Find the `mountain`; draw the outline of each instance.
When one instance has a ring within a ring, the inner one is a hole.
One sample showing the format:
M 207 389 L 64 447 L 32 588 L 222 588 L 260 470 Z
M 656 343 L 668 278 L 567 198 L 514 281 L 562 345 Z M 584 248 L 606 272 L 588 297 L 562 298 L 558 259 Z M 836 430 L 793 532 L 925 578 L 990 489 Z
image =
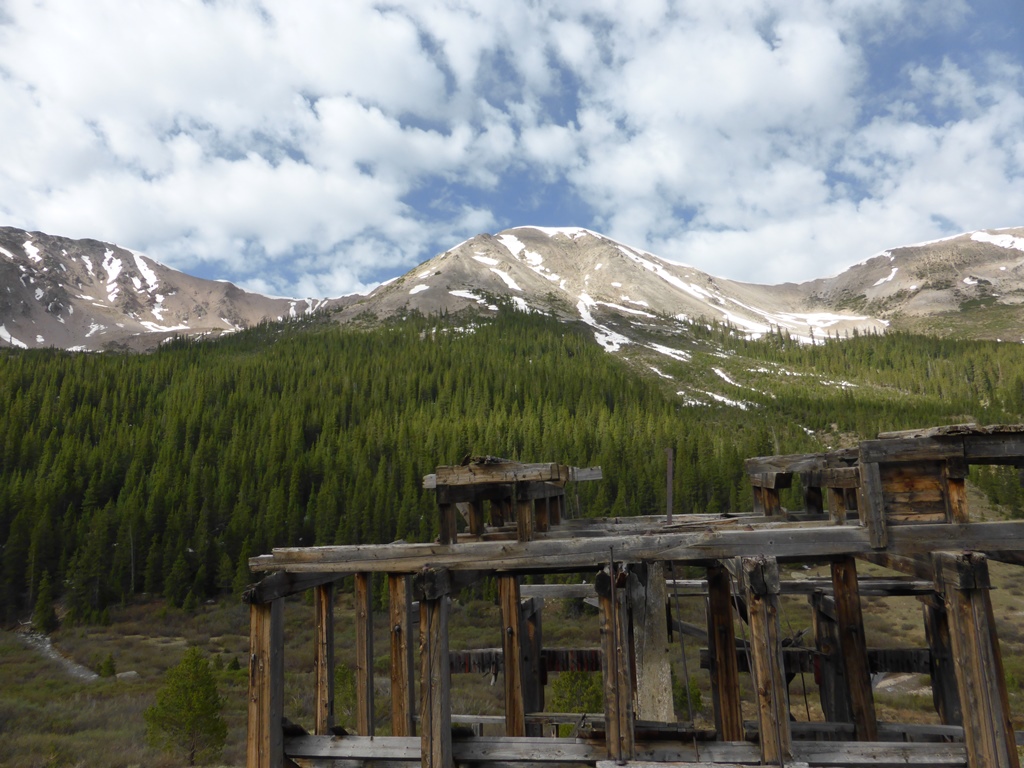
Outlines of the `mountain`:
M 657 350 L 662 340 L 687 336 L 692 324 L 720 323 L 752 338 L 779 332 L 807 342 L 898 328 L 940 335 L 1018 340 L 1024 314 L 1024 228 L 972 232 L 933 242 L 893 248 L 832 277 L 802 283 L 765 286 L 719 278 L 580 228 L 517 227 L 494 235 L 480 234 L 438 255 L 368 294 L 334 299 L 275 299 L 243 291 L 231 284 L 188 277 L 135 252 L 91 240 L 74 240 L 0 227 L 0 344 L 29 347 L 52 346 L 68 349 L 149 348 L 173 335 L 225 334 L 260 322 L 325 311 L 342 322 L 369 317 L 386 318 L 402 313 L 442 314 L 473 308 L 485 314 L 499 312 L 502 305 L 525 311 L 539 311 L 592 326 L 597 340 L 610 352 L 632 344 Z
M 115 348 L 148 349 L 175 335 L 222 335 L 262 322 L 300 316 L 324 307 L 325 301 L 310 299 L 277 299 L 243 291 L 230 283 L 195 278 L 169 268 L 141 254 L 94 240 L 75 240 L 6 227 L 0 228 L 0 347 L 49 347 L 90 351 Z

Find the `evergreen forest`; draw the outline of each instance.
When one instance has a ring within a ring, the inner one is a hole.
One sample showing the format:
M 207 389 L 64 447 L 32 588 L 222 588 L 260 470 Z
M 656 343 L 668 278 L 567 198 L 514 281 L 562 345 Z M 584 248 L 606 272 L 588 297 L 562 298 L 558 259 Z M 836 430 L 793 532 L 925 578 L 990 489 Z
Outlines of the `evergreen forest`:
M 537 314 L 502 311 L 494 318 L 410 316 L 372 327 L 338 326 L 325 317 L 255 328 L 218 341 L 176 340 L 147 355 L 8 350 L 0 351 L 0 614 L 7 623 L 28 616 L 41 594 L 62 599 L 69 621 L 101 621 L 105 607 L 144 592 L 183 606 L 237 589 L 251 580 L 246 559 L 277 546 L 427 540 L 436 535 L 436 500 L 420 481 L 438 465 L 460 463 L 467 454 L 602 467 L 605 480 L 569 489 L 573 515 L 661 514 L 666 500 L 665 448 L 675 449 L 674 503 L 677 514 L 750 510 L 752 495 L 741 465 L 745 457 L 832 449 L 887 430 L 963 422 L 1014 423 L 1024 421 L 1024 346 L 893 334 L 800 346 L 781 334 L 751 342 L 722 327 L 692 326 L 683 338 L 657 339 L 686 353 L 669 358 L 637 345 L 618 356 L 604 353 L 589 329 Z M 1024 514 L 1017 475 L 992 471 L 971 477 L 1012 514 Z

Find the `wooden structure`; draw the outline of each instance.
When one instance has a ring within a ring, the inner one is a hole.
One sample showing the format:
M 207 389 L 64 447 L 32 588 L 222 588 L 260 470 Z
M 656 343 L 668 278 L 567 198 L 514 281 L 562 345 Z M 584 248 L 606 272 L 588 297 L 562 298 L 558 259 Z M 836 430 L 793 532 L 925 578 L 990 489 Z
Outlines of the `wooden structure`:
M 566 519 L 565 483 L 599 477 L 600 471 L 487 459 L 437 469 L 424 483 L 437 491 L 441 534 L 435 543 L 281 549 L 249 561 L 253 571 L 269 574 L 246 594 L 251 610 L 248 767 L 273 768 L 289 763 L 317 765 L 425 766 L 542 764 L 734 766 L 752 764 L 799 766 L 1019 766 L 989 591 L 988 561 L 1024 562 L 1024 522 L 973 522 L 968 515 L 964 482 L 971 464 L 1024 465 L 1024 426 L 982 428 L 971 425 L 881 435 L 852 449 L 825 454 L 752 458 L 745 465 L 756 496 L 753 514 L 664 518 Z M 311 734 L 283 726 L 283 598 L 314 589 L 316 710 Z M 358 734 L 333 734 L 333 584 L 344 577 L 355 580 Z M 478 651 L 450 650 L 447 632 L 451 595 L 485 575 L 497 579 L 503 647 Z M 710 676 L 715 726 L 700 728 L 685 714 L 672 711 L 668 627 L 706 641 L 700 657 Z M 866 646 L 861 605 L 865 595 L 915 595 L 922 601 L 927 649 L 874 649 Z M 450 693 L 452 672 L 501 669 L 504 689 L 504 717 L 472 719 L 499 723 L 504 735 L 454 735 Z M 930 677 L 940 725 L 918 726 L 878 722 L 870 675 L 879 671 L 915 671 Z M 545 597 L 594 597 L 599 607 L 600 649 L 545 649 L 542 640 L 541 610 Z M 389 591 L 391 736 L 374 734 L 371 574 L 386 574 Z M 544 684 L 547 671 L 600 668 L 604 683 L 604 710 L 586 717 L 545 711 Z M 814 671 L 825 721 L 795 723 L 790 716 L 789 679 L 802 670 Z M 780 598 L 797 592 L 809 600 L 813 638 L 808 648 L 790 644 L 780 620 Z M 523 575 L 581 573 L 594 583 L 580 585 L 523 585 Z M 686 599 L 706 605 L 706 628 L 682 623 L 671 607 Z M 831 579 L 787 579 L 793 563 L 829 564 Z M 779 492 L 799 477 L 804 493 L 802 510 L 783 510 Z M 904 577 L 858 578 L 858 563 L 886 565 Z M 550 722 L 575 725 L 571 739 L 541 735 Z M 679 565 L 704 568 L 704 579 L 675 579 L 672 572 Z

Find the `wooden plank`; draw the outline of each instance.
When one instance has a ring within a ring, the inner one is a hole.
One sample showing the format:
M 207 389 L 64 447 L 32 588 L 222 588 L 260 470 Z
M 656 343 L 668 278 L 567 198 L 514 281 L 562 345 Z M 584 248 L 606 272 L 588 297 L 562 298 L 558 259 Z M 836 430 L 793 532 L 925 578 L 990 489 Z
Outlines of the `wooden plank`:
M 856 562 L 852 556 L 834 560 L 831 566 L 837 624 L 837 633 L 850 700 L 850 709 L 859 741 L 877 741 L 878 733 L 864 630 L 863 619 L 857 580 Z
M 805 484 L 814 487 L 835 489 L 850 488 L 854 489 L 860 486 L 860 477 L 859 468 L 855 466 L 836 468 L 827 468 L 812 470 L 802 473 L 802 477 Z
M 862 517 L 862 522 L 868 529 L 872 547 L 876 549 L 885 549 L 888 544 L 888 534 L 886 526 L 882 483 L 878 464 L 866 462 L 862 453 L 860 468 L 862 481 L 859 496 L 858 508 Z
M 610 546 L 627 561 L 651 561 L 706 562 L 761 552 L 780 558 L 807 560 L 847 554 L 867 554 L 873 551 L 868 532 L 859 526 L 832 526 L 815 523 L 763 523 L 752 525 L 744 520 L 740 526 L 730 523 L 722 528 L 703 523 L 699 529 L 647 535 L 564 539 L 547 539 L 528 542 L 469 542 L 451 546 L 430 543 L 418 544 L 361 545 L 276 549 L 272 555 L 249 559 L 250 568 L 256 571 L 327 572 L 342 574 L 365 572 L 415 573 L 428 566 L 458 570 L 478 570 L 484 562 L 490 571 L 509 572 L 545 571 L 550 573 L 589 570 L 606 561 Z M 950 542 L 970 550 L 1024 550 L 1024 521 L 925 525 L 894 527 L 889 536 L 891 551 L 901 556 L 923 554 L 949 546 Z
M 1002 768 L 1019 768 L 1019 761 L 1010 714 L 1004 671 L 989 594 L 988 560 L 979 553 L 940 552 L 935 554 L 936 570 L 942 574 L 959 695 L 961 703 L 969 768 L 996 766 Z M 947 573 L 959 574 L 959 580 L 946 578 Z
M 392 736 L 414 736 L 415 686 L 413 660 L 413 627 L 411 577 L 389 573 L 389 615 L 391 659 L 391 698 Z
M 828 510 L 830 522 L 835 525 L 843 525 L 846 523 L 847 513 L 845 495 L 842 489 L 834 488 L 828 488 L 827 492 Z
M 859 445 L 860 455 L 859 463 L 862 468 L 868 463 L 889 462 L 930 461 L 941 460 L 953 457 L 964 457 L 964 442 L 961 436 L 933 436 L 934 437 L 884 439 L 863 441 Z
M 436 486 L 473 485 L 487 483 L 506 483 L 513 482 L 554 481 L 567 482 L 570 476 L 569 467 L 555 463 L 522 464 L 514 462 L 502 462 L 481 464 L 473 463 L 466 465 L 436 467 Z
M 315 639 L 314 668 L 315 694 L 314 730 L 317 735 L 326 735 L 334 724 L 334 585 L 330 583 L 314 588 Z
M 450 677 L 448 666 L 448 622 L 450 601 L 447 594 L 433 592 L 431 598 L 420 600 L 421 712 L 421 734 L 419 745 L 423 768 L 453 768 L 454 762 L 452 747 Z M 444 579 L 431 579 L 432 584 L 442 584 Z
M 283 601 L 279 599 L 269 603 L 250 603 L 250 652 L 247 727 L 247 768 L 283 768 L 284 760 L 282 723 L 284 679 L 283 648 Z
M 965 481 L 963 477 L 958 477 L 959 468 L 955 466 L 950 467 L 948 462 L 944 470 L 944 475 L 943 479 L 945 488 L 946 519 L 952 523 L 969 523 L 969 516 Z
M 544 689 L 547 679 L 547 671 L 543 649 L 543 631 L 542 627 L 543 599 L 534 597 L 520 601 L 521 626 L 525 633 L 523 640 L 524 661 L 522 666 L 523 676 L 524 710 L 526 716 L 544 710 Z M 540 727 L 524 717 L 526 723 L 526 736 L 542 736 Z
M 519 578 L 515 576 L 498 576 L 499 603 L 502 617 L 502 642 L 504 662 L 504 695 L 506 736 L 526 736 L 524 686 L 524 674 L 525 658 L 523 625 L 520 612 Z
M 631 655 L 629 645 L 628 622 L 624 589 L 616 585 L 618 574 L 614 569 L 610 571 L 606 569 L 598 580 L 598 594 L 600 614 L 600 632 L 603 666 L 602 670 L 606 732 L 605 737 L 607 757 L 617 760 L 627 760 L 633 756 L 635 746 Z
M 358 735 L 375 736 L 373 667 L 374 661 L 373 645 L 372 574 L 360 573 L 355 576 L 356 642 L 356 727 Z
M 933 704 L 943 724 L 963 726 L 963 717 L 957 684 L 947 611 L 944 601 L 933 595 L 922 598 L 925 632 L 930 651 L 929 672 L 932 686 Z
M 751 635 L 750 648 L 760 729 L 760 747 L 762 762 L 781 764 L 792 757 L 788 691 L 783 666 L 779 609 L 780 580 L 777 562 L 772 557 L 742 557 L 741 564 L 747 600 L 749 624 Z
M 569 467 L 569 480 L 573 482 L 591 481 L 602 480 L 603 474 L 601 466 L 594 466 L 592 467 Z
M 636 683 L 635 714 L 638 719 L 651 722 L 676 722 L 673 705 L 669 639 L 667 629 L 665 567 L 660 563 L 632 566 L 626 586 L 630 607 Z
M 724 741 L 739 741 L 743 739 L 743 727 L 737 658 L 730 575 L 722 564 L 717 563 L 707 570 L 708 613 L 708 634 L 710 642 L 713 703 L 717 738 Z

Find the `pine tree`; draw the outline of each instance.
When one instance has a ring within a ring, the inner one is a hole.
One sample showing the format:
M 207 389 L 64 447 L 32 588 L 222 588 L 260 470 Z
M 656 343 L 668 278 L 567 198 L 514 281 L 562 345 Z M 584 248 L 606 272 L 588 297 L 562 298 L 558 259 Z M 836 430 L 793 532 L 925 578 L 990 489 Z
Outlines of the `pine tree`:
M 217 690 L 215 678 L 209 662 L 198 647 L 190 647 L 179 664 L 167 671 L 163 685 L 157 693 L 155 704 L 144 712 L 148 737 L 152 744 L 183 754 L 190 766 L 212 762 L 221 754 L 227 735 L 227 727 L 223 715 L 223 702 Z
M 53 605 L 53 592 L 49 573 L 47 570 L 43 575 L 38 588 L 35 607 L 32 618 L 33 629 L 37 632 L 48 634 L 56 630 L 59 624 Z

